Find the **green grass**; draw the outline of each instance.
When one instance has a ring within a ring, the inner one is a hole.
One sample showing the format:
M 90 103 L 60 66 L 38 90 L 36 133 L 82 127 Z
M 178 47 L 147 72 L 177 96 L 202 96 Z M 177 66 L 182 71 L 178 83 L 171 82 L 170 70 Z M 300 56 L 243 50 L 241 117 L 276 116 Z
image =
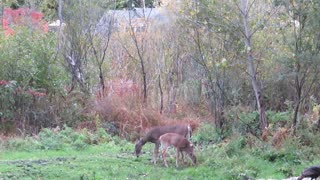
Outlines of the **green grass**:
M 201 171 L 197 171 L 195 167 L 187 167 L 175 168 L 172 160 L 171 164 L 172 168 L 165 168 L 160 160 L 157 166 L 150 163 L 150 154 L 144 154 L 141 158 L 137 159 L 132 152 L 134 146 L 130 145 L 131 149 L 125 149 L 112 143 L 96 146 L 91 146 L 87 149 L 82 151 L 77 151 L 73 150 L 67 151 L 46 151 L 24 152 L 1 152 L 0 171 L 0 178 L 17 179 L 111 179 L 182 179 L 193 179 L 197 177 L 201 177 Z M 145 149 L 152 149 L 152 146 L 148 145 Z
M 150 162 L 153 150 L 153 144 L 148 144 L 143 147 L 144 154 L 137 159 L 133 154 L 134 144 L 123 142 L 119 144 L 112 142 L 103 144 L 97 145 L 91 145 L 87 148 L 82 150 L 69 149 L 56 151 L 54 150 L 38 150 L 29 152 L 25 151 L 4 151 L 0 152 L 0 179 L 64 179 L 68 180 L 79 179 L 189 179 L 199 179 L 203 180 L 210 179 L 243 179 L 243 175 L 255 178 L 263 178 L 282 179 L 291 176 L 298 176 L 304 168 L 315 163 L 320 164 L 320 161 L 299 163 L 288 162 L 281 160 L 272 162 L 264 158 L 263 154 L 267 152 L 254 153 L 247 149 L 238 150 L 233 154 L 228 154 L 227 145 L 210 145 L 205 148 L 197 148 L 196 151 L 198 162 L 196 166 L 191 166 L 188 159 L 188 163 L 177 168 L 175 166 L 174 156 L 168 157 L 169 163 L 169 168 L 165 168 L 161 159 L 159 159 L 158 164 L 154 165 Z M 170 153 L 174 154 L 173 149 Z

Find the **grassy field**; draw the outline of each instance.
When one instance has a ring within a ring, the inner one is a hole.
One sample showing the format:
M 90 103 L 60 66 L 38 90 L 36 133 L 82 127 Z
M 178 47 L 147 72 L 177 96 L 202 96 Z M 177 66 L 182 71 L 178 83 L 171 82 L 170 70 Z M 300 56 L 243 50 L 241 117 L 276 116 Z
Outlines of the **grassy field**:
M 26 151 L 4 151 L 0 152 L 0 179 L 100 179 L 191 179 L 242 179 L 245 175 L 251 177 L 267 179 L 282 179 L 291 176 L 298 176 L 305 167 L 314 163 L 320 163 L 320 161 L 310 162 L 307 164 L 290 162 L 292 159 L 287 159 L 275 160 L 281 156 L 281 153 L 264 157 L 258 153 L 243 151 L 239 151 L 231 156 L 227 154 L 230 150 L 222 145 L 210 145 L 205 148 L 196 148 L 196 154 L 198 158 L 198 162 L 196 166 L 192 166 L 188 163 L 176 169 L 173 156 L 169 160 L 169 168 L 165 168 L 160 158 L 157 165 L 153 165 L 150 161 L 152 156 L 153 148 L 153 144 L 148 144 L 143 147 L 144 154 L 140 158 L 136 158 L 133 154 L 134 145 L 124 141 L 117 144 L 111 142 L 98 145 L 91 145 L 83 150 L 76 150 L 70 149 L 55 151 L 49 150 L 43 151 L 39 150 L 30 152 Z M 173 155 L 173 150 L 170 150 Z
M 47 151 L 25 152 L 3 152 L 0 156 L 0 179 L 181 179 L 193 179 L 203 177 L 209 177 L 214 175 L 214 171 L 209 171 L 205 174 L 202 173 L 203 169 L 201 168 L 190 167 L 187 165 L 175 169 L 173 161 L 169 164 L 173 167 L 168 168 L 164 168 L 161 159 L 157 165 L 151 164 L 150 160 L 151 154 L 147 153 L 143 154 L 138 160 L 133 154 L 133 145 L 116 145 L 112 143 L 96 146 L 92 146 L 82 151 L 77 151 L 73 150 L 67 151 Z M 152 146 L 148 145 L 145 149 L 152 150 Z

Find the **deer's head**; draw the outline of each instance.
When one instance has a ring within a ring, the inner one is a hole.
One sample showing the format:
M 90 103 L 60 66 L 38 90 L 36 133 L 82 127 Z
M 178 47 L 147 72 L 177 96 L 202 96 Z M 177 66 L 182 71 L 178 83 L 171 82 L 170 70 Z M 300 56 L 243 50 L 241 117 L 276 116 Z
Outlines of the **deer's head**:
M 136 141 L 135 148 L 135 153 L 138 158 L 141 152 L 142 147 L 142 143 L 140 139 Z
M 189 155 L 192 161 L 193 165 L 195 165 L 197 161 L 196 157 L 194 153 L 194 146 L 191 142 L 190 145 L 190 147 L 187 151 L 187 152 Z

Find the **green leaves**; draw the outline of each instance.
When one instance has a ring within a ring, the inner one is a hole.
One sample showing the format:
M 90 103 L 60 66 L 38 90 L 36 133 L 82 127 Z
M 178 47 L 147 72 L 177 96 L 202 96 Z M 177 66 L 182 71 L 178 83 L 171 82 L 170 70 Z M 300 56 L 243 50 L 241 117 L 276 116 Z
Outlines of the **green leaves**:
M 50 34 L 45 34 L 37 32 L 32 32 L 32 30 L 22 28 L 16 30 L 16 34 L 11 36 L 6 39 L 0 48 L 1 53 L 0 58 L 0 63 L 3 65 L 0 74 L 0 79 L 4 79 L 15 80 L 23 86 L 27 86 L 35 88 L 41 88 L 50 89 L 55 87 L 50 83 L 59 77 L 55 75 L 61 73 L 57 67 L 57 62 L 53 61 L 53 57 L 55 52 L 56 47 L 53 39 Z

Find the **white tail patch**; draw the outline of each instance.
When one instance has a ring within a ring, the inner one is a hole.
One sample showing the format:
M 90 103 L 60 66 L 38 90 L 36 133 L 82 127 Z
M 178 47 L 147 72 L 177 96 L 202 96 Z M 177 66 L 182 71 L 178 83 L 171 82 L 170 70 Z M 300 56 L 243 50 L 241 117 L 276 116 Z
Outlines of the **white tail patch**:
M 192 128 L 190 124 L 188 124 L 187 129 L 188 129 L 187 138 L 189 141 L 191 139 L 192 133 Z

